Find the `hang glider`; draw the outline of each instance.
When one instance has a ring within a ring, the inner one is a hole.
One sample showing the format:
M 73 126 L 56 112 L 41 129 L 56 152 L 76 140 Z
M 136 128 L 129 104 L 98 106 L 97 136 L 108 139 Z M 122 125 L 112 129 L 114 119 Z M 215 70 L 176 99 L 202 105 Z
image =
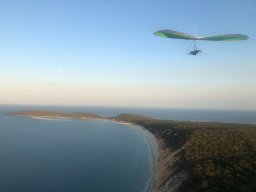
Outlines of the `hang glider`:
M 194 47 L 192 51 L 190 51 L 189 55 L 196 55 L 202 51 L 197 49 L 196 45 L 196 41 L 198 40 L 217 41 L 235 41 L 246 40 L 250 38 L 246 35 L 242 34 L 228 34 L 209 36 L 201 37 L 196 35 L 196 31 L 194 36 L 180 32 L 172 30 L 161 30 L 154 32 L 155 33 L 153 34 L 161 37 L 177 39 L 189 40 L 193 40 L 194 42 Z

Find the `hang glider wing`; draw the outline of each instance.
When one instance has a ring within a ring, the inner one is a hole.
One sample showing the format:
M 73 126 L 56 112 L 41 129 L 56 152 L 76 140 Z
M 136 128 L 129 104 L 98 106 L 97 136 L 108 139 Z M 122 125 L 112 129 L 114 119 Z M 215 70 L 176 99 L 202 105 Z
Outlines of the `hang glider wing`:
M 155 32 L 154 31 L 154 35 L 156 35 L 162 37 L 170 38 L 179 39 L 191 40 L 195 40 L 198 39 L 193 36 L 183 33 L 177 31 L 169 30 L 160 30 Z
M 203 40 L 216 41 L 232 41 L 243 40 L 247 40 L 249 37 L 247 35 L 239 34 L 227 34 L 223 35 L 210 36 L 204 37 L 198 37 L 195 39 L 199 40 Z

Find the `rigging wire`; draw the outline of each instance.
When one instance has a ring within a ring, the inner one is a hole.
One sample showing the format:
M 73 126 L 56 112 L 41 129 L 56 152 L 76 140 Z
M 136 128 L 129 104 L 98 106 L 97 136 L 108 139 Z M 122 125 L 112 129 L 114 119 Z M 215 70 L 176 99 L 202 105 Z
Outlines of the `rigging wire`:
M 190 42 L 189 46 L 186 51 L 186 54 L 189 54 L 193 46 L 194 42 L 195 41 L 191 41 L 191 44 Z

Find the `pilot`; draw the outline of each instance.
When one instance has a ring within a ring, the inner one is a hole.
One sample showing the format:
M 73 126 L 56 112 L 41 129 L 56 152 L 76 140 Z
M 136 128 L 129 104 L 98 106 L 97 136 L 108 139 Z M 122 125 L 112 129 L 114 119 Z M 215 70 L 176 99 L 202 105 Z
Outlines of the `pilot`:
M 201 52 L 203 51 L 199 50 L 195 49 L 197 50 L 190 51 L 188 55 L 196 55 L 200 52 Z

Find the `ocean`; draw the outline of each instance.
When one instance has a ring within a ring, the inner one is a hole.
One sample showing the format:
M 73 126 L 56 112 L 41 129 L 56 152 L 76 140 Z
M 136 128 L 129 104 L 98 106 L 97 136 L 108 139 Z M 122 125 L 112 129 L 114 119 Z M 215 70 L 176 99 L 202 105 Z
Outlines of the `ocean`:
M 153 140 L 153 136 L 146 131 L 135 126 L 129 126 L 108 121 L 98 120 L 73 120 L 69 119 L 57 120 L 40 120 L 27 117 L 18 117 L 8 116 L 3 113 L 6 112 L 2 107 L 0 117 L 0 192 L 63 192 L 125 192 L 139 192 L 150 191 L 152 184 L 154 172 L 152 149 Z

